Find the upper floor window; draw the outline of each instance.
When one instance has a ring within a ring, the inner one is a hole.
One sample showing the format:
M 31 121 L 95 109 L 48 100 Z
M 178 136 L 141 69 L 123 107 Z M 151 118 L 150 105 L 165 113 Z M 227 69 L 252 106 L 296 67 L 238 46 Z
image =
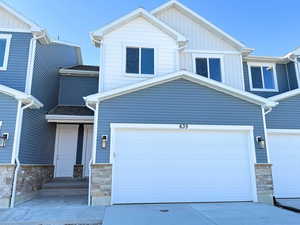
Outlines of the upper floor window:
M 154 65 L 154 48 L 143 48 L 131 47 L 127 47 L 126 50 L 126 72 L 127 74 L 148 75 L 154 75 L 154 70 L 155 72 Z
M 275 77 L 276 72 L 275 71 L 275 65 L 273 64 L 251 64 L 251 62 L 248 66 L 249 68 L 249 72 L 250 78 L 249 76 L 250 85 L 250 89 L 253 91 L 278 91 L 277 84 Z
M 222 58 L 221 56 L 211 55 L 197 55 L 195 56 L 194 57 L 194 71 L 195 73 L 214 80 L 222 82 Z
M 7 68 L 9 53 L 10 43 L 11 39 L 11 35 L 9 34 L 0 34 L 0 70 L 6 70 Z

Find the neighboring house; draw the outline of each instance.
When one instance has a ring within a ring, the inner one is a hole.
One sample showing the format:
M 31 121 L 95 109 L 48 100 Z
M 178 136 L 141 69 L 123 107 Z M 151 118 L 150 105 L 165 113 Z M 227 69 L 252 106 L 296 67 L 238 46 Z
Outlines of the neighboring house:
M 90 193 L 91 204 L 145 203 L 172 202 L 210 202 L 237 201 L 272 202 L 273 194 L 272 163 L 279 167 L 282 162 L 286 168 L 273 173 L 274 181 L 275 197 L 300 197 L 300 183 L 296 175 L 300 172 L 295 161 L 299 162 L 300 153 L 296 152 L 298 144 L 294 145 L 286 140 L 283 145 L 289 145 L 290 154 L 273 160 L 273 156 L 279 147 L 282 155 L 285 148 L 276 144 L 272 135 L 268 138 L 268 128 L 285 129 L 300 129 L 296 119 L 297 110 L 292 110 L 294 117 L 289 118 L 293 97 L 280 107 L 281 101 L 276 109 L 277 98 L 265 98 L 284 93 L 298 93 L 299 81 L 298 66 L 294 57 L 290 54 L 283 57 L 263 57 L 250 55 L 254 49 L 249 48 L 177 1 L 170 1 L 150 12 L 140 8 L 116 20 L 91 34 L 93 43 L 100 49 L 100 64 L 99 93 L 85 97 L 86 105 L 95 111 L 91 178 Z M 294 192 L 290 195 L 284 183 L 287 179 Z M 278 176 L 290 175 L 292 170 L 295 173 L 277 183 Z M 285 127 L 285 120 L 289 120 L 292 125 Z M 278 194 L 280 186 L 284 186 L 282 194 Z M 294 161 L 289 156 L 295 154 Z M 293 167 L 287 168 L 291 162 Z
M 53 160 L 56 128 L 55 124 L 48 123 L 44 117 L 47 112 L 58 104 L 59 83 L 58 70 L 62 67 L 76 66 L 82 63 L 80 47 L 57 41 L 51 41 L 47 35 L 46 31 L 30 21 L 3 3 L 0 3 L 0 123 L 0 185 L 1 189 L 0 198 L 0 207 L 5 207 L 32 197 L 35 190 L 39 189 L 43 183 L 50 180 L 53 176 Z

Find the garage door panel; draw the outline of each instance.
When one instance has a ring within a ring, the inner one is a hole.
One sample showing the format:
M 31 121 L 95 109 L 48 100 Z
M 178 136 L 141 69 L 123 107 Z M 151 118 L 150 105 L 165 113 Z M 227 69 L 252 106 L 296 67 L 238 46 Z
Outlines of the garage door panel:
M 113 203 L 144 203 L 167 202 L 204 202 L 227 201 L 250 201 L 253 199 L 252 192 L 249 145 L 249 133 L 244 131 L 211 131 L 203 130 L 183 131 L 178 129 L 174 130 L 121 129 L 114 132 L 114 148 L 116 151 L 116 157 L 113 166 Z
M 282 198 L 295 198 L 300 197 L 300 181 L 299 177 L 300 171 L 300 134 L 269 133 L 269 144 L 270 160 L 272 164 L 273 179 L 274 189 L 274 193 L 275 197 Z
M 134 142 L 136 146 L 144 146 L 138 150 L 133 147 L 127 147 L 126 151 L 122 151 L 122 148 L 117 152 L 123 160 L 130 159 L 137 159 L 141 160 L 146 159 L 179 159 L 177 158 L 190 160 L 193 159 L 218 159 L 222 160 L 231 159 L 235 159 L 239 160 L 245 157 L 249 154 L 247 151 L 239 151 L 239 148 L 248 148 L 247 144 L 248 142 L 248 136 L 244 133 L 231 131 L 223 132 L 221 136 L 219 131 L 185 131 L 177 130 L 179 131 L 153 130 L 139 131 L 126 129 L 120 134 L 116 135 L 115 139 L 120 143 L 124 143 L 124 145 L 128 145 L 132 142 Z M 207 151 L 207 149 L 219 149 L 220 154 L 218 154 L 214 151 Z M 230 145 L 230 149 L 226 149 L 226 154 L 222 154 L 224 147 Z M 172 142 L 172 146 L 170 148 L 170 141 Z M 218 138 L 214 142 L 214 137 Z M 193 148 L 189 148 L 188 146 L 193 146 Z M 147 158 L 143 157 L 147 154 Z M 234 140 L 231 139 L 234 135 Z

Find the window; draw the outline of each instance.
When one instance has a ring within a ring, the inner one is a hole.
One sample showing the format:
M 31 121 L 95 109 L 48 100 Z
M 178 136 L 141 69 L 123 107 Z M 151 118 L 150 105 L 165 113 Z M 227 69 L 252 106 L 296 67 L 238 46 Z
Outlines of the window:
M 149 75 L 154 75 L 154 48 L 141 48 L 127 47 L 126 50 L 126 73 L 128 74 Z
M 0 34 L 0 70 L 6 70 L 7 68 L 8 61 L 9 51 L 11 36 L 10 34 Z
M 219 57 L 212 56 L 210 57 L 203 57 L 199 56 L 195 57 L 195 73 L 214 80 L 222 82 L 222 68 L 221 63 L 222 65 L 221 58 Z
M 268 64 L 259 65 L 257 64 L 249 64 L 249 73 L 250 77 L 249 78 L 251 90 L 256 91 L 277 91 L 277 86 L 275 76 L 274 65 Z

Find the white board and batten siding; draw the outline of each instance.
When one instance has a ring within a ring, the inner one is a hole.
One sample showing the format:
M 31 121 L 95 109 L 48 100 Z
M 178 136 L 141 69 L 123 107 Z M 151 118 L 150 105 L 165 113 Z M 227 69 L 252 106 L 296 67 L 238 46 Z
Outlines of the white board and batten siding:
M 132 77 L 125 74 L 126 58 L 125 59 L 126 51 L 126 46 L 131 47 L 140 47 L 155 48 L 155 75 L 157 76 L 162 75 L 176 71 L 176 62 L 177 44 L 174 39 L 143 18 L 139 17 L 117 29 L 112 31 L 104 36 L 102 53 L 103 57 L 102 66 L 102 71 L 104 90 L 105 91 L 125 86 L 148 79 L 150 77 L 141 77 L 137 78 L 136 76 Z
M 174 7 L 158 12 L 155 16 L 177 31 L 185 36 L 188 40 L 188 44 L 186 50 L 181 53 L 180 58 L 180 69 L 185 69 L 189 71 L 193 72 L 193 54 L 198 54 L 191 52 L 195 50 L 204 54 L 209 53 L 217 53 L 218 55 L 222 54 L 223 56 L 224 73 L 223 76 L 223 83 L 227 84 L 232 87 L 244 90 L 243 70 L 241 58 L 241 54 L 236 48 L 225 41 L 210 31 L 205 26 L 198 23 L 191 18 L 187 15 L 185 15 L 175 8 Z
M 112 124 L 111 147 L 111 156 L 113 165 L 112 198 L 112 203 L 150 203 L 173 202 L 207 202 L 230 201 L 257 201 L 256 192 L 254 170 L 255 161 L 252 131 L 251 127 L 225 126 L 189 126 L 189 130 L 179 129 L 177 125 L 147 124 Z M 225 147 L 224 143 L 235 143 Z
M 4 9 L 2 8 L 0 8 L 0 29 L 17 30 L 30 30 L 30 27 L 19 19 L 14 16 L 10 13 Z

